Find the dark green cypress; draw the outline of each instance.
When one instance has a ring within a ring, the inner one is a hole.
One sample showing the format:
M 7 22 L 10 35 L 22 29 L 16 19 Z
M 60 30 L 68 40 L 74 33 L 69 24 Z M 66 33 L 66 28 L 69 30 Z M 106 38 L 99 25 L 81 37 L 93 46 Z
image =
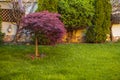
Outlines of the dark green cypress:
M 111 20 L 111 18 L 112 6 L 110 2 L 110 0 L 105 0 L 103 1 L 104 7 L 105 16 L 103 17 L 105 17 L 104 20 L 103 25 L 105 35 L 106 34 L 110 34 Z
M 109 32 L 110 22 L 111 8 L 110 0 L 102 0 L 104 1 L 99 0 L 95 0 L 95 5 L 94 3 L 95 7 L 95 13 L 94 17 L 92 21 L 92 25 L 94 26 L 90 26 L 86 34 L 86 38 L 87 42 L 98 43 L 105 42 L 107 37 L 107 35 Z

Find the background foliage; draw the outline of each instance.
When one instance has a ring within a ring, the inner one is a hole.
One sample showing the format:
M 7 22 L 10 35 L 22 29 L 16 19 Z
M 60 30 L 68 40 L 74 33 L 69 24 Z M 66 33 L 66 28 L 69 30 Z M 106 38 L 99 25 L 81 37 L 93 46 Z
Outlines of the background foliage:
M 94 7 L 92 3 L 95 1 L 93 0 L 83 0 L 85 1 L 81 0 L 58 0 L 60 1 L 56 0 L 51 0 L 53 1 L 49 0 L 38 0 L 38 7 L 37 11 L 48 10 L 48 11 L 57 12 L 62 15 L 60 16 L 63 18 L 61 18 L 65 25 L 65 27 L 69 29 L 69 28 L 72 29 L 70 28 L 74 29 L 84 27 L 91 25 L 91 20 L 94 14 Z
M 45 10 L 53 11 L 57 12 L 61 14 L 61 18 L 63 22 L 64 23 L 66 28 L 67 28 L 68 32 L 71 32 L 76 29 L 81 28 L 87 28 L 85 27 L 90 28 L 87 30 L 86 37 L 86 41 L 89 42 L 105 42 L 107 37 L 107 34 L 110 34 L 110 25 L 111 11 L 111 7 L 110 0 L 102 0 L 104 1 L 98 0 L 58 0 L 60 1 L 56 0 L 54 0 L 49 6 L 49 0 L 39 0 L 38 9 L 38 11 Z
M 92 3 L 93 3 L 93 0 L 60 0 L 58 6 L 58 12 L 62 15 L 62 19 L 64 23 L 68 29 L 74 29 L 86 27 L 90 25 L 91 25 L 91 19 L 93 18 L 94 12 L 94 7 Z
M 37 11 L 39 12 L 40 11 L 48 10 L 50 12 L 57 12 L 58 1 L 60 0 L 38 0 L 38 7 Z

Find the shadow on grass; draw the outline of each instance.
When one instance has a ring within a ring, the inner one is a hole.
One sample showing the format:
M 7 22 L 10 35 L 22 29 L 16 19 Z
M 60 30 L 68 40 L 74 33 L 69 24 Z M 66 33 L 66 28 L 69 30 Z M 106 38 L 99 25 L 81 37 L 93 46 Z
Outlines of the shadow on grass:
M 20 75 L 21 74 L 23 73 L 19 72 L 21 73 L 15 72 L 13 73 L 12 73 L 0 76 L 0 80 L 11 80 L 15 77 Z

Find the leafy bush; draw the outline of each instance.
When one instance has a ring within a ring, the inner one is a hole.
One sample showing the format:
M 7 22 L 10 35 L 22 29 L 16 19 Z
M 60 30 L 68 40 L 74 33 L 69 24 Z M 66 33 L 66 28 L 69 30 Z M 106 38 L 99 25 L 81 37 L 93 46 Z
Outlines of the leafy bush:
M 93 0 L 60 0 L 58 4 L 58 14 L 59 12 L 62 16 L 62 19 L 64 23 L 68 29 L 74 29 L 86 27 L 90 25 L 91 25 L 91 21 L 93 17 L 94 13 L 94 7 L 92 3 L 93 3 Z
M 4 35 L 1 31 L 0 34 L 0 44 L 4 43 L 3 42 L 3 39 Z
M 51 12 L 59 12 L 57 13 L 61 14 L 61 18 L 65 25 L 65 28 L 66 26 L 69 30 L 69 28 L 72 29 L 70 28 L 74 29 L 82 27 L 87 27 L 85 26 L 91 25 L 91 20 L 94 14 L 94 7 L 92 3 L 95 1 L 93 0 L 85 0 L 87 1 L 79 0 L 75 1 L 77 0 L 38 0 L 38 7 L 37 11 L 39 12 L 40 11 L 47 10 Z
M 1 31 L 2 23 L 2 19 L 0 15 L 0 43 L 1 45 L 3 43 L 3 39 L 4 35 Z M 0 10 L 1 12 L 1 8 Z

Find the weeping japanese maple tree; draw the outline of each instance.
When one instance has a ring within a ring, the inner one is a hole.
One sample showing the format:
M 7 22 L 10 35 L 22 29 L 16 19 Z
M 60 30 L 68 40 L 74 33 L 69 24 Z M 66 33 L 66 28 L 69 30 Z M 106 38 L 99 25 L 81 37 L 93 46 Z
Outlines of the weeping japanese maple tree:
M 43 12 L 38 12 L 29 14 L 23 17 L 21 22 L 23 29 L 25 29 L 29 30 L 34 33 L 35 37 L 35 43 L 36 47 L 35 54 L 36 56 L 40 56 L 38 52 L 38 35 L 42 33 L 42 35 L 43 33 L 45 37 L 49 40 L 50 44 L 54 45 L 55 44 L 59 42 L 61 42 L 63 37 L 66 32 L 66 31 L 64 27 L 64 25 L 59 18 L 60 18 L 60 15 L 56 13 L 51 13 L 47 11 L 41 11 Z

